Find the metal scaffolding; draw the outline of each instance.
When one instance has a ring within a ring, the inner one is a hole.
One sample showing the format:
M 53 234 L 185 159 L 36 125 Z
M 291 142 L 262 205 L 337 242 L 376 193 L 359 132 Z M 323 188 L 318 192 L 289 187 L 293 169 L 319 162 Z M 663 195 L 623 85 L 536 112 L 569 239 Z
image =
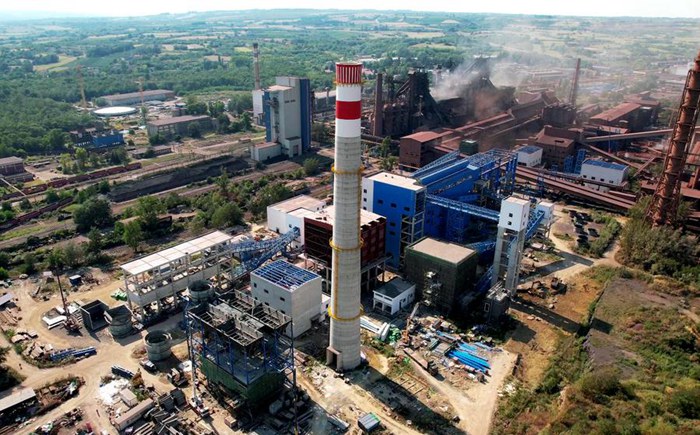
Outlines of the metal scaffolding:
M 180 311 L 187 302 L 183 295 L 192 282 L 216 278 L 217 287 L 222 291 L 222 284 L 227 281 L 231 283 L 258 267 L 278 253 L 283 252 L 299 235 L 299 230 L 295 228 L 282 236 L 262 241 L 248 240 L 239 240 L 221 231 L 216 231 L 121 265 L 129 307 L 139 321 L 145 324 L 153 323 L 165 315 Z
M 189 356 L 192 363 L 192 376 L 195 381 L 199 373 L 203 373 L 210 387 L 223 388 L 231 393 L 241 395 L 252 407 L 273 396 L 286 384 L 292 388 L 296 389 L 296 375 L 294 361 L 294 342 L 292 336 L 285 335 L 285 331 L 292 326 L 292 319 L 281 312 L 259 302 L 250 296 L 237 291 L 232 291 L 222 295 L 214 301 L 193 306 L 188 305 L 185 314 L 185 322 Z

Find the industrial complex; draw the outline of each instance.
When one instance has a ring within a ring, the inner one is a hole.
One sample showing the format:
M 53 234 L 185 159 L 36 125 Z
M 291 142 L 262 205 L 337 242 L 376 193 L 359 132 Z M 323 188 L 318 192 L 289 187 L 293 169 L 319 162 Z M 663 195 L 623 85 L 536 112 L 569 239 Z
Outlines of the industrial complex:
M 102 433 L 136 434 L 281 433 L 370 433 L 382 426 L 386 433 L 488 433 L 499 397 L 509 397 L 524 388 L 513 379 L 530 369 L 520 355 L 540 351 L 530 336 L 549 334 L 548 353 L 559 346 L 558 336 L 578 334 L 576 347 L 589 349 L 594 328 L 593 310 L 601 297 L 579 275 L 593 265 L 619 266 L 612 250 L 627 213 L 649 197 L 641 219 L 652 228 L 680 228 L 689 233 L 700 231 L 700 141 L 696 137 L 700 95 L 700 53 L 690 66 L 671 129 L 658 127 L 663 104 L 648 92 L 620 95 L 615 105 L 577 105 L 588 65 L 571 61 L 572 72 L 530 70 L 518 87 L 495 85 L 492 58 L 480 55 L 458 68 L 416 67 L 395 75 L 359 58 L 329 63 L 325 70 L 333 87 L 316 87 L 313 78 L 280 75 L 263 86 L 260 45 L 241 47 L 252 67 L 252 109 L 209 100 L 209 112 L 196 111 L 172 90 L 145 90 L 99 97 L 104 108 L 85 112 L 100 124 L 63 133 L 74 149 L 95 152 L 94 165 L 120 162 L 114 168 L 87 172 L 88 156 L 78 161 L 73 177 L 47 176 L 46 163 L 14 157 L 0 158 L 3 201 L 24 211 L 0 220 L 2 231 L 34 224 L 21 234 L 24 246 L 40 246 L 38 217 L 55 212 L 67 233 L 82 231 L 86 257 L 112 248 L 118 253 L 88 273 L 76 266 L 57 237 L 46 244 L 64 250 L 63 258 L 46 256 L 45 270 L 31 270 L 32 256 L 23 255 L 26 273 L 7 284 L 0 298 L 0 326 L 14 350 L 7 364 L 26 365 L 31 384 L 0 398 L 0 433 L 56 433 L 84 418 L 111 423 Z M 97 210 L 103 203 L 112 229 L 98 228 L 80 216 L 85 203 Z M 557 309 L 585 300 L 588 318 L 571 320 Z M 546 84 L 571 79 L 565 99 Z M 646 327 L 636 312 L 627 326 L 633 335 Z M 678 339 L 684 347 L 699 337 L 696 327 Z M 135 129 L 151 142 L 134 146 Z M 118 152 L 131 140 L 128 159 Z M 545 322 L 560 329 L 543 332 Z M 76 375 L 58 378 L 61 369 Z M 37 378 L 51 372 L 41 387 Z

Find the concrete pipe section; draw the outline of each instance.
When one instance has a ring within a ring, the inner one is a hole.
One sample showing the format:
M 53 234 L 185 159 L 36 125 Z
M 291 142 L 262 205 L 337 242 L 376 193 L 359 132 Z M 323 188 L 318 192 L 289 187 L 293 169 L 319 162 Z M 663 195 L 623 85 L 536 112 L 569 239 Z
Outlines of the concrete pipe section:
M 198 304 L 209 301 L 213 298 L 214 294 L 214 290 L 210 283 L 203 280 L 192 282 L 188 288 L 190 299 L 194 304 Z
M 121 305 L 106 311 L 104 315 L 109 325 L 110 334 L 115 338 L 120 338 L 125 337 L 131 334 L 133 329 L 132 317 L 132 313 L 125 305 Z
M 155 330 L 150 332 L 146 335 L 144 340 L 145 342 L 148 359 L 153 362 L 156 362 L 164 360 L 170 357 L 172 353 L 171 348 L 171 338 L 169 334 L 159 330 Z

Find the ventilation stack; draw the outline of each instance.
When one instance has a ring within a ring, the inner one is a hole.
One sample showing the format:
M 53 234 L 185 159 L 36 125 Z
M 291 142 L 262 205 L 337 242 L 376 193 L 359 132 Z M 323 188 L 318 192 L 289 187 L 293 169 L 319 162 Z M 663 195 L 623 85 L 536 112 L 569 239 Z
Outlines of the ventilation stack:
M 261 88 L 260 72 L 259 61 L 259 53 L 258 42 L 253 43 L 253 58 L 254 80 L 254 90 L 260 90 Z
M 330 344 L 327 350 L 327 363 L 340 371 L 350 370 L 360 365 L 360 318 L 362 314 L 360 291 L 360 252 L 361 248 L 360 229 L 360 195 L 362 171 L 361 156 L 361 81 L 362 65 L 358 63 L 336 63 L 336 74 L 335 164 L 332 169 L 334 174 L 334 190 L 335 222 L 331 241 L 333 274 L 331 292 L 331 303 L 329 307 L 330 327 Z

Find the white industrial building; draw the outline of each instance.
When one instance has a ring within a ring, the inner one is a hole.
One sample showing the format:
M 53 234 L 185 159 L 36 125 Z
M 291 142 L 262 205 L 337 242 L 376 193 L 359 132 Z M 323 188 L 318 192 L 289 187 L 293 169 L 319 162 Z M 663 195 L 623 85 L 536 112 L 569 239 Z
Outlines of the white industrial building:
M 498 227 L 519 232 L 525 230 L 529 219 L 530 203 L 529 201 L 521 198 L 510 197 L 502 201 L 500 210 Z
M 319 310 L 322 302 L 321 291 L 322 279 L 319 275 L 282 260 L 278 260 L 267 264 L 251 272 L 251 292 L 254 298 L 262 303 L 291 316 L 294 338 L 310 329 L 312 322 L 320 318 Z M 286 333 L 291 335 L 289 329 Z
M 622 164 L 607 162 L 601 160 L 591 159 L 586 159 L 581 166 L 581 176 L 584 180 L 584 184 L 588 187 L 605 192 L 614 186 L 622 186 L 627 179 L 629 167 Z M 585 180 L 597 181 L 597 183 L 586 183 Z M 598 183 L 603 183 L 609 185 L 609 187 Z
M 304 218 L 313 216 L 318 212 L 326 208 L 326 202 L 306 195 L 300 195 L 281 202 L 268 206 L 267 211 L 267 226 L 268 230 L 273 231 L 279 234 L 285 234 L 294 228 L 298 228 L 300 232 L 300 237 L 291 245 L 298 247 L 304 245 Z
M 517 154 L 518 158 L 518 164 L 528 167 L 533 167 L 541 165 L 542 161 L 543 149 L 539 147 L 532 145 L 528 145 L 522 147 L 515 150 Z
M 415 298 L 416 285 L 398 277 L 397 276 L 374 291 L 373 309 L 381 311 L 385 315 L 393 316 L 401 310 L 411 305 Z
M 251 156 L 254 160 L 263 161 L 282 155 L 289 158 L 301 155 L 310 145 L 312 106 L 309 78 L 289 77 L 276 77 L 276 84 L 263 89 L 261 101 L 259 91 L 254 91 L 254 112 L 257 116 L 258 111 L 262 110 L 262 116 L 266 131 L 266 143 L 251 146 Z
M 280 144 L 275 142 L 264 142 L 250 145 L 250 154 L 252 159 L 259 162 L 263 162 L 271 160 L 282 155 L 282 149 Z

